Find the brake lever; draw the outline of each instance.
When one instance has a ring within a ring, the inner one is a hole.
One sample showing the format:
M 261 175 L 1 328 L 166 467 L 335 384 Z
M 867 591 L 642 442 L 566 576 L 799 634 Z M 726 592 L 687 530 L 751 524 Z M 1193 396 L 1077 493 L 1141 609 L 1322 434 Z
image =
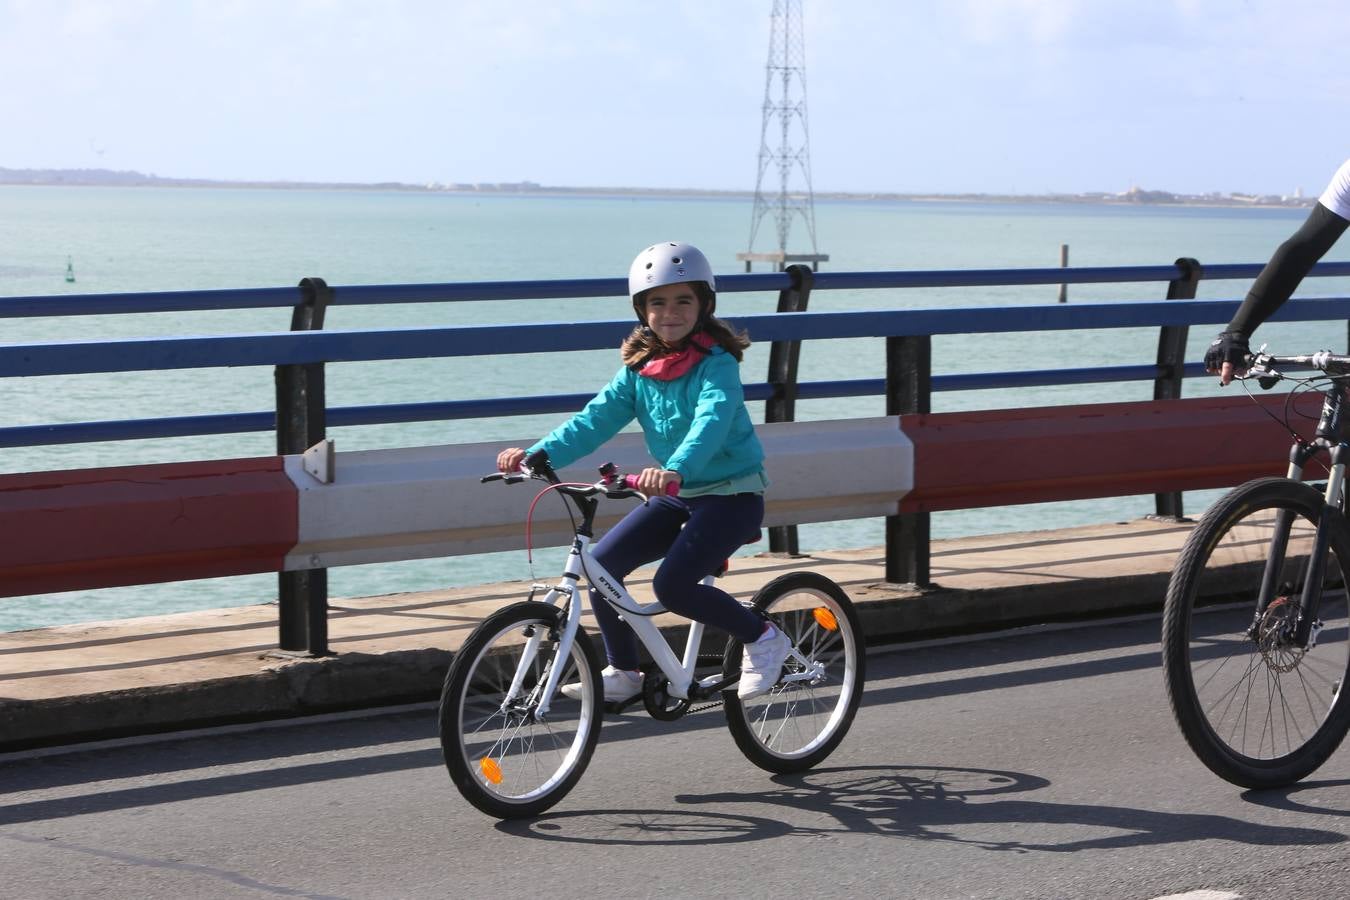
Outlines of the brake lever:
M 1284 378 L 1281 374 L 1269 368 L 1271 358 L 1265 351 L 1267 345 L 1262 345 L 1258 352 L 1249 357 L 1249 363 L 1244 377 L 1256 379 L 1261 389 L 1268 390 Z

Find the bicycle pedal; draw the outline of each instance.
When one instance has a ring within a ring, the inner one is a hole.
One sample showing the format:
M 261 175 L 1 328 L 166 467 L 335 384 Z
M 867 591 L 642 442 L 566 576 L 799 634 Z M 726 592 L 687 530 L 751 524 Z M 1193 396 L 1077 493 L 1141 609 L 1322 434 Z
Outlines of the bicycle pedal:
M 630 698 L 622 701 L 607 701 L 603 705 L 605 712 L 610 714 L 619 715 L 643 703 L 643 695 L 639 693 Z

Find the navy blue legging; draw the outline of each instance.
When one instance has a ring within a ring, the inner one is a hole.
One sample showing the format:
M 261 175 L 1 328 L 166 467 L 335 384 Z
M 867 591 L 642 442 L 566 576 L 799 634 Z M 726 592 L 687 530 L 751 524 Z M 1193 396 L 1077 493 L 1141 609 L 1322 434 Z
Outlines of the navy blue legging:
M 669 611 L 726 631 L 745 643 L 760 637 L 764 620 L 721 589 L 698 583 L 714 571 L 740 546 L 755 539 L 763 519 L 764 503 L 762 494 L 749 493 L 732 495 L 705 495 L 688 498 L 656 497 L 633 510 L 592 547 L 593 556 L 621 583 L 635 568 L 665 556 L 652 581 L 656 599 Z M 608 662 L 617 669 L 636 670 L 639 665 L 639 640 L 607 601 L 591 590 L 591 603 L 603 636 Z

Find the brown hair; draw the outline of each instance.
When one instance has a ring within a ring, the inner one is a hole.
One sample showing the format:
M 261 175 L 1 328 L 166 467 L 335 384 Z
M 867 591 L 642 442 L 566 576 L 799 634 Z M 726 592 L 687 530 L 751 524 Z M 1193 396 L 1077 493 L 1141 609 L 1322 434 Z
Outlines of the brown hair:
M 621 346 L 621 358 L 624 365 L 632 370 L 639 370 L 650 360 L 672 350 L 645 325 L 639 324 L 625 339 Z M 729 323 L 715 317 L 708 317 L 697 330 L 706 334 L 739 362 L 743 359 L 743 351 L 751 345 L 746 332 L 735 330 Z
M 707 312 L 715 308 L 715 294 L 705 282 L 693 282 L 694 289 L 700 300 L 703 313 L 691 334 L 702 332 L 711 337 L 715 345 L 719 345 L 736 359 L 738 363 L 742 361 L 744 351 L 751 344 L 747 332 L 735 330 L 731 324 Z M 652 359 L 672 350 L 645 325 L 645 296 L 648 291 L 643 291 L 634 297 L 634 307 L 640 322 L 621 344 L 621 358 L 624 366 L 637 371 Z

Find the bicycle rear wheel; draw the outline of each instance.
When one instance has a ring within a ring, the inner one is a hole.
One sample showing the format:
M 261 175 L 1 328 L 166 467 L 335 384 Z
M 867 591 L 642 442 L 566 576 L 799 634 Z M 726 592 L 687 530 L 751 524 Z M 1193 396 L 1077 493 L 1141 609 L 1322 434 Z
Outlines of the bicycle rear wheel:
M 751 762 L 768 771 L 783 773 L 802 771 L 820 763 L 838 746 L 850 727 L 860 702 L 865 676 L 865 660 L 862 633 L 854 606 L 844 591 L 830 579 L 811 571 L 784 575 L 768 583 L 755 595 L 752 608 L 769 616 L 808 663 L 789 657 L 782 678 L 767 694 L 741 701 L 734 688 L 724 692 L 724 710 L 729 728 L 739 748 Z M 725 677 L 740 672 L 743 645 L 734 639 L 729 641 L 722 666 Z
M 1162 634 L 1164 670 L 1168 695 L 1178 725 L 1195 754 L 1217 775 L 1244 788 L 1266 788 L 1289 785 L 1317 769 L 1335 750 L 1350 727 L 1350 701 L 1344 687 L 1350 667 L 1350 642 L 1345 575 L 1350 569 L 1350 538 L 1343 529 L 1333 530 L 1319 588 L 1321 629 L 1311 650 L 1296 647 L 1289 634 L 1310 569 L 1311 551 L 1323 505 L 1321 496 L 1307 485 L 1279 478 L 1252 481 L 1234 490 L 1209 509 L 1189 537 L 1174 568 L 1167 595 Z M 1267 563 L 1273 555 L 1274 595 L 1266 610 L 1256 608 Z M 1287 538 L 1281 538 L 1281 520 L 1288 522 Z
M 440 732 L 445 764 L 456 787 L 476 808 L 499 819 L 535 816 L 561 800 L 583 774 L 596 747 L 602 719 L 602 696 L 597 655 L 586 633 L 578 629 L 570 654 L 559 661 L 557 641 L 563 624 L 562 611 L 546 603 L 524 602 L 507 607 L 484 620 L 467 639 L 450 666 L 440 701 Z M 579 681 L 581 688 L 576 699 L 556 690 L 546 717 L 538 714 L 541 693 L 551 668 L 561 666 L 560 687 Z M 519 673 L 522 682 L 514 698 L 508 699 L 511 685 Z M 533 659 L 524 658 L 533 646 Z

